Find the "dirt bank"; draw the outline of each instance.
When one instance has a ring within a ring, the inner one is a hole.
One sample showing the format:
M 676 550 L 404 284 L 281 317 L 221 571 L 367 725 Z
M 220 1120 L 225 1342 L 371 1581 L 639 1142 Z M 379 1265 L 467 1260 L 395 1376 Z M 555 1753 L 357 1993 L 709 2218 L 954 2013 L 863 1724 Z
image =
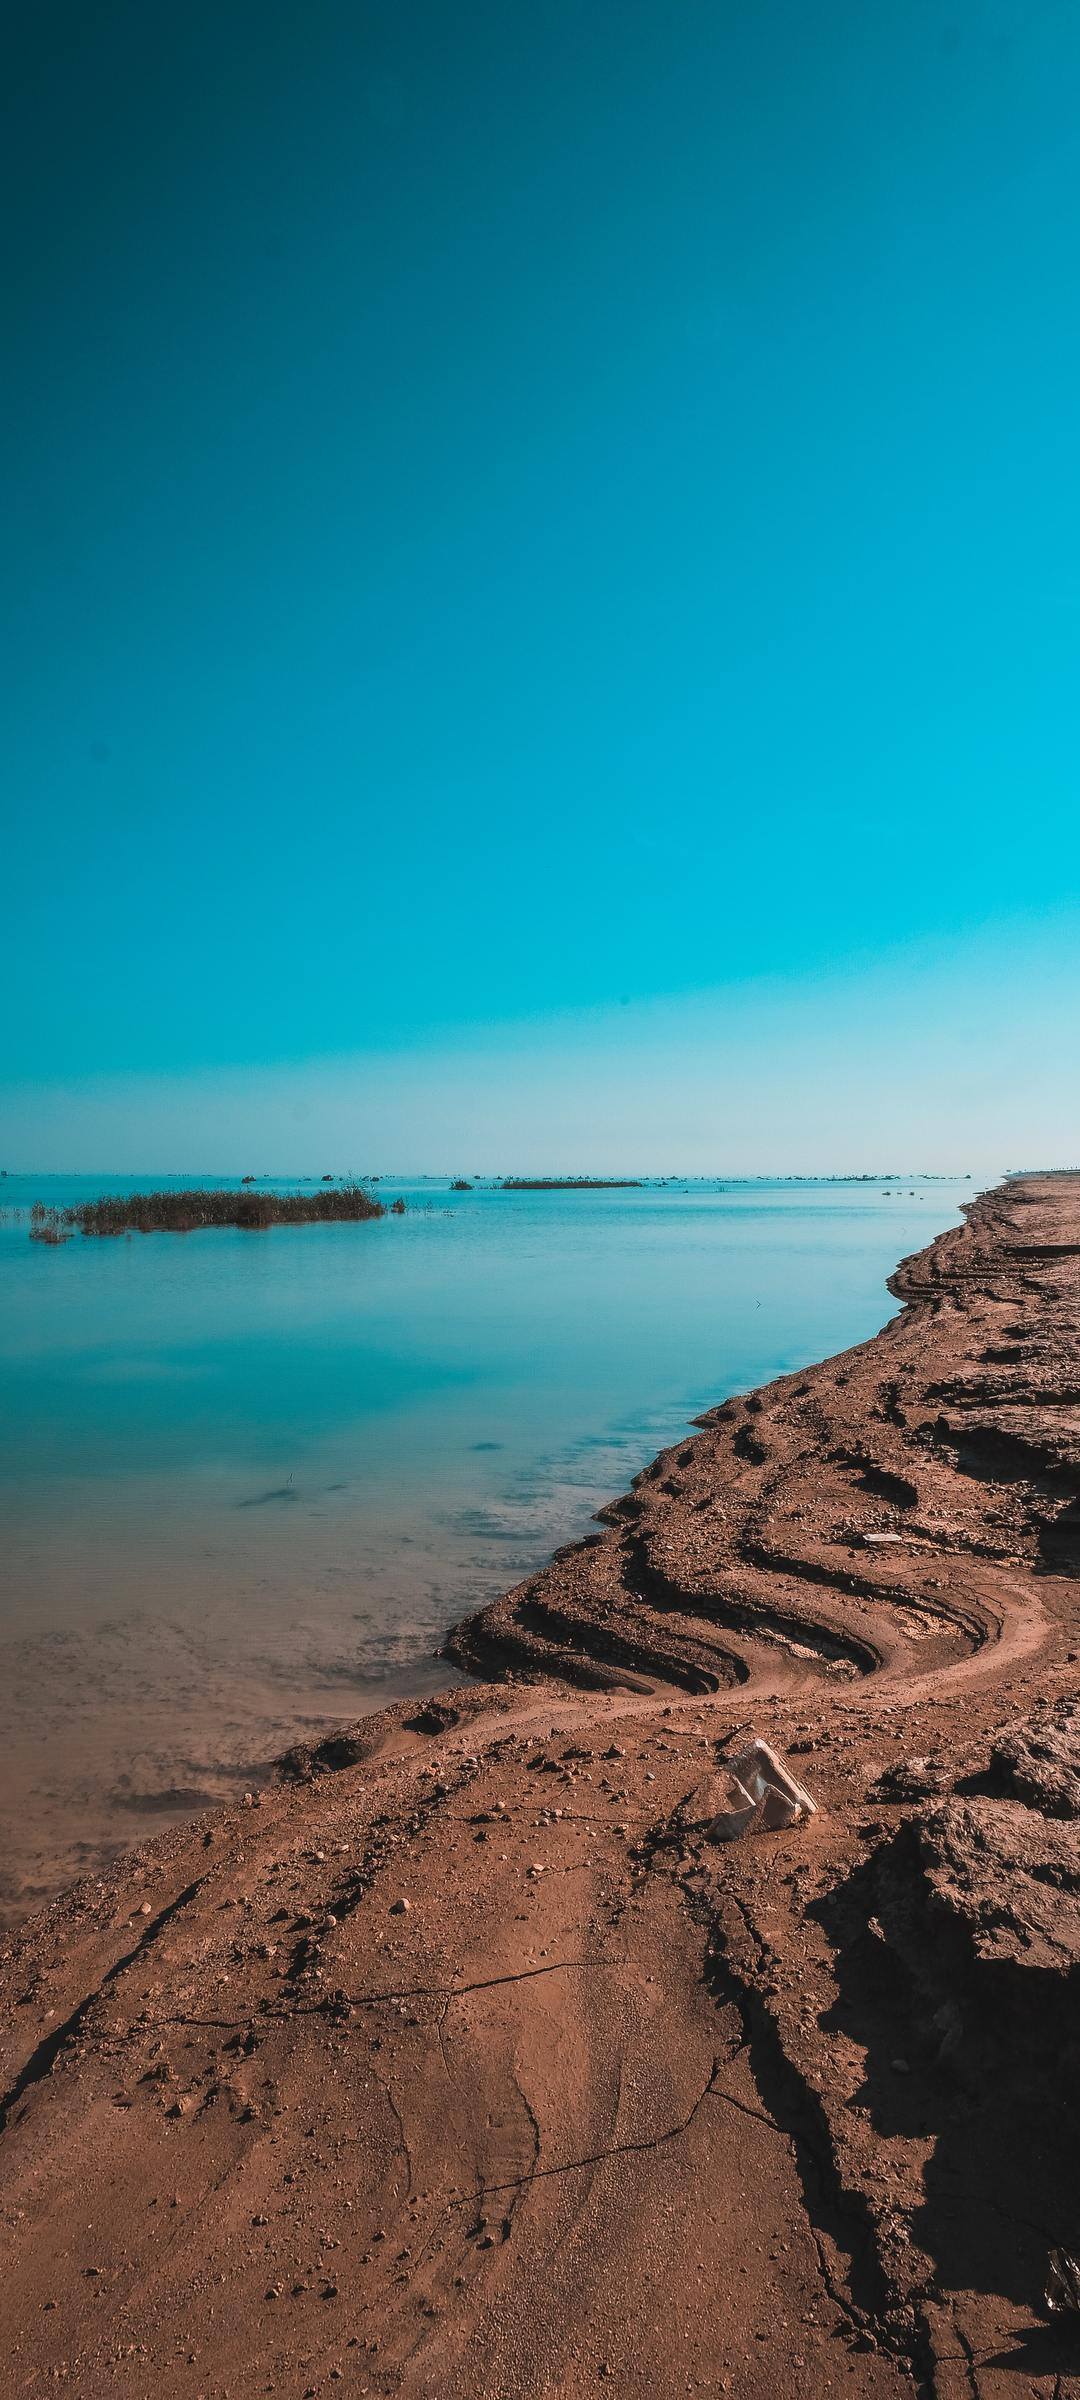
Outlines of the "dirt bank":
M 436 2400 L 619 2393 L 1046 2395 L 1080 2394 L 1080 2315 L 1045 2308 L 1053 2252 L 1080 2249 L 1076 2148 L 1080 1856 L 1080 1178 L 1029 1179 L 978 1201 L 967 1224 L 897 1271 L 901 1315 L 874 1342 L 721 1408 L 609 1510 L 603 1530 L 456 1633 L 453 1655 L 496 1681 L 367 1721 L 243 1806 L 174 1831 L 30 1920 L 0 1962 L 4 2388 L 242 2400 L 253 2394 L 401 2393 Z M 749 1726 L 783 1751 L 822 1805 L 810 1822 L 719 1848 L 702 1828 L 697 1789 Z

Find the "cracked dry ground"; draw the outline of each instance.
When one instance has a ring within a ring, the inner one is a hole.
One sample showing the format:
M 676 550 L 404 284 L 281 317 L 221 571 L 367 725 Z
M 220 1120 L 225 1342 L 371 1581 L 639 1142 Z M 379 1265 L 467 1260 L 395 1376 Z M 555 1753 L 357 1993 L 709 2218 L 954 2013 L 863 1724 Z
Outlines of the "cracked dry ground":
M 1080 1932 L 1080 1584 L 1080 1178 L 1012 1183 L 895 1276 L 902 1312 L 875 1342 L 719 1409 L 607 1512 L 603 1531 L 456 1633 L 452 1654 L 487 1680 L 357 1726 L 242 1807 L 165 1836 L 29 1921 L 0 1963 L 3 2390 L 203 2396 L 361 2392 L 448 2400 L 592 2393 L 811 2394 L 1080 2395 L 1080 2317 L 1044 2309 L 1050 2249 L 1080 2247 L 1076 2138 Z M 724 1742 L 750 1726 L 789 1755 L 822 1807 L 805 1826 L 719 1848 L 704 1833 Z

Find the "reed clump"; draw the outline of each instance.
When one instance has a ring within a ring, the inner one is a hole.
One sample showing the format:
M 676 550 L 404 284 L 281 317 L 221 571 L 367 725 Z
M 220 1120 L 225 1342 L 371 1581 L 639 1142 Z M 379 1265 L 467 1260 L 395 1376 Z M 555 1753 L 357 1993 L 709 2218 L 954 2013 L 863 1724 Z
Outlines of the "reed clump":
M 57 1247 L 73 1237 L 71 1231 L 65 1229 L 60 1219 L 60 1212 L 46 1208 L 43 1203 L 34 1203 L 30 1211 L 30 1240 Z
M 100 1236 L 161 1232 L 185 1233 L 218 1226 L 258 1231 L 279 1224 L 289 1225 L 319 1222 L 363 1221 L 383 1217 L 387 1211 L 363 1184 L 344 1183 L 303 1193 L 268 1193 L 249 1189 L 160 1191 L 107 1196 L 66 1208 L 49 1208 L 39 1202 L 31 1212 L 31 1239 L 53 1242 L 69 1238 L 73 1231 Z

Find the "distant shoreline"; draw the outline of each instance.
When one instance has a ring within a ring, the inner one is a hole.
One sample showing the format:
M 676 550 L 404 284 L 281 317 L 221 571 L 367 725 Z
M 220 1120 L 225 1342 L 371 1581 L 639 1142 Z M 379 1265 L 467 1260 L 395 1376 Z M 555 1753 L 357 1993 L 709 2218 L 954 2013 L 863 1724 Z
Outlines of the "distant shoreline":
M 643 1179 L 574 1177 L 570 1178 L 523 1178 L 514 1177 L 504 1179 L 500 1188 L 507 1191 L 558 1191 L 643 1189 Z

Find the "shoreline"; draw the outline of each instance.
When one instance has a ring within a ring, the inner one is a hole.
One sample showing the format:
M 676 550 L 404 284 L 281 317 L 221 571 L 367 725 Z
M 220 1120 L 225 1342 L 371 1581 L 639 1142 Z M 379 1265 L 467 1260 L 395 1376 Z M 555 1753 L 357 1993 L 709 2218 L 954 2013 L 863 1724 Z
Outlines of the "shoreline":
M 539 1568 L 708 1404 L 874 1333 L 892 1307 L 884 1283 L 898 1256 L 954 1221 L 961 1188 L 913 1199 L 770 1189 L 744 1201 L 720 1195 L 491 1196 L 485 1220 L 424 1212 L 414 1192 L 400 1232 L 303 1229 L 270 1252 L 238 1231 L 182 1243 L 96 1242 L 47 1253 L 3 1237 L 10 1296 L 3 1521 L 9 1552 L 0 1671 L 0 1932 L 134 1843 L 268 1779 L 285 1748 L 456 1674 L 433 1656 L 455 1623 Z M 508 1304 L 493 1315 L 484 1293 L 493 1278 Z
M 599 2390 L 820 2391 L 970 2393 L 964 2356 L 1011 2356 L 1048 2400 L 1076 2348 L 1041 2306 L 1050 2248 L 1080 2241 L 1060 2087 L 1074 2072 L 1061 2041 L 1080 1966 L 1080 1841 L 1071 1807 L 1080 1616 L 1080 1176 L 1010 1180 L 890 1279 L 902 1313 L 866 1344 L 710 1411 L 693 1437 L 659 1456 L 591 1534 L 450 1636 L 450 1656 L 490 1680 L 385 1711 L 292 1758 L 289 1779 L 135 1850 L 28 1921 L 0 1953 L 0 2180 L 9 2226 L 10 2388 L 28 2391 L 54 2370 L 81 2391 L 130 2389 L 397 2393 L 511 2399 Z M 692 1796 L 749 1723 L 792 1760 L 822 1806 L 810 1824 L 718 1849 Z M 1041 1750 L 1009 1729 L 1061 1701 Z M 1015 2388 L 1013 2369 L 979 2367 L 983 2400 Z M 999 2177 L 1009 2210 L 986 2209 Z

